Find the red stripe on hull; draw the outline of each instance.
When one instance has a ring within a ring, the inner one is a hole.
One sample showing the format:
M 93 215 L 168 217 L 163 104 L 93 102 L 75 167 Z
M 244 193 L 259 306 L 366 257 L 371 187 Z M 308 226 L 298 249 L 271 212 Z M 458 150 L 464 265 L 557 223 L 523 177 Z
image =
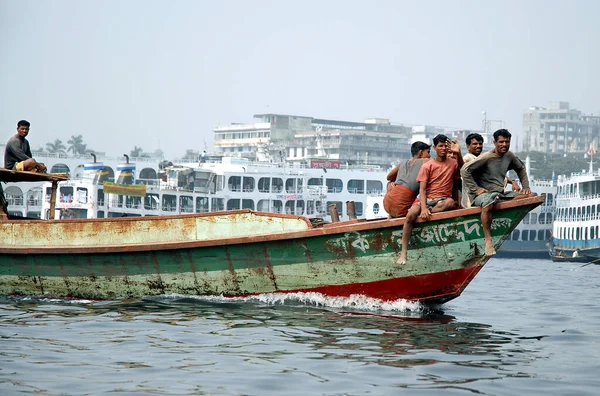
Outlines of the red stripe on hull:
M 345 297 L 355 294 L 363 295 L 385 301 L 391 301 L 399 299 L 433 303 L 443 303 L 458 297 L 483 266 L 477 264 L 476 266 L 443 272 L 404 277 L 372 282 L 325 286 L 303 289 L 280 291 L 285 293 L 302 292 L 317 292 L 328 296 Z

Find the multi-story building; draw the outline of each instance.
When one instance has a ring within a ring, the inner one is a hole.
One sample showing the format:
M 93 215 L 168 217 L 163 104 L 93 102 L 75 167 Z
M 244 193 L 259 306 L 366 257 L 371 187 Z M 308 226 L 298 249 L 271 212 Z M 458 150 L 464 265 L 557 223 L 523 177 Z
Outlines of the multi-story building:
M 552 102 L 548 108 L 540 107 L 531 107 L 523 113 L 523 151 L 535 151 L 555 153 L 585 152 L 598 143 L 597 140 L 600 136 L 600 116 L 585 115 L 579 110 L 571 109 L 568 102 Z
M 285 160 L 295 162 L 324 158 L 350 164 L 358 164 L 363 163 L 376 164 L 386 167 L 400 159 L 410 157 L 410 140 L 412 131 L 411 127 L 391 124 L 389 120 L 376 118 L 358 122 L 331 120 L 280 114 L 259 114 L 255 116 L 262 122 L 245 124 L 234 124 L 227 126 L 219 126 L 214 129 L 215 149 L 216 153 L 229 154 L 236 153 L 242 156 L 257 157 L 265 156 L 275 160 Z

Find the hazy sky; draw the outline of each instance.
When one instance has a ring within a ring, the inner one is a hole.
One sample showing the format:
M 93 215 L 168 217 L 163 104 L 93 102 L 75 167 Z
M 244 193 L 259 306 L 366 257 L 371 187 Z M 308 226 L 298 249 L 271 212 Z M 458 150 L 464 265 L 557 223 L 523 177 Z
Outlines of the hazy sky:
M 183 155 L 186 149 L 213 148 L 213 126 L 252 121 L 253 114 L 270 112 L 355 121 L 373 117 L 389 118 L 393 123 L 420 124 L 479 129 L 484 109 L 490 119 L 502 119 L 510 130 L 520 135 L 522 112 L 531 105 L 545 106 L 551 101 L 569 101 L 572 107 L 588 113 L 600 113 L 600 1 L 324 1 L 176 1 L 40 1 L 0 0 L 0 140 L 15 133 L 16 121 L 23 118 L 33 122 L 29 140 L 35 149 L 59 137 L 65 142 L 73 135 L 82 134 L 88 147 L 115 156 L 127 153 L 136 145 L 150 152 L 160 147 L 169 158 Z

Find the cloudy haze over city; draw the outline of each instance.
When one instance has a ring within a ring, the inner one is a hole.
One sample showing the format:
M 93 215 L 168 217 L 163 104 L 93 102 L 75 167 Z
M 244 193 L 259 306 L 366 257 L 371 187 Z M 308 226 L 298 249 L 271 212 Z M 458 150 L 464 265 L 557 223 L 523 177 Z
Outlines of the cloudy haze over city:
M 470 129 L 482 128 L 482 112 L 520 136 L 524 111 L 531 106 L 544 106 L 553 101 L 564 101 L 585 113 L 600 113 L 599 1 L 296 1 L 32 1 L 0 0 L 0 43 L 4 59 L 0 64 L 0 139 L 5 140 L 14 133 L 17 120 L 26 119 L 33 123 L 29 139 L 34 149 L 58 138 L 66 142 L 71 136 L 82 134 L 87 147 L 117 156 L 139 146 L 150 152 L 160 148 L 167 157 L 181 156 L 187 149 L 212 150 L 214 126 L 253 121 L 253 114 L 280 113 L 359 122 L 372 117 L 387 118 L 394 124 L 421 124 Z

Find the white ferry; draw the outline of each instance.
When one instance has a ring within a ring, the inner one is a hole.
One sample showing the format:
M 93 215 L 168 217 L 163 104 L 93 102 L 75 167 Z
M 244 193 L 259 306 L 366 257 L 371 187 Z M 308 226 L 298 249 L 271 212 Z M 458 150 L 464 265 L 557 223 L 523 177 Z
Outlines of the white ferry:
M 311 167 L 297 165 L 251 162 L 243 158 L 224 157 L 200 163 L 183 163 L 161 167 L 146 159 L 138 159 L 131 163 L 127 157 L 121 162 L 103 159 L 102 163 L 73 157 L 65 158 L 34 156 L 46 164 L 50 172 L 61 172 L 69 174 L 71 180 L 59 183 L 55 209 L 55 218 L 95 218 L 129 216 L 154 216 L 242 209 L 279 213 L 295 214 L 332 221 L 331 211 L 340 218 L 363 217 L 367 194 L 381 193 L 384 189 L 387 171 L 376 166 L 349 166 L 336 161 L 315 160 L 310 162 Z M 9 215 L 38 218 L 49 218 L 51 185 L 30 184 L 7 184 L 4 188 Z
M 556 261 L 590 261 L 600 257 L 600 171 L 594 172 L 591 163 L 589 172 L 573 173 L 570 176 L 558 176 L 558 193 L 556 201 L 556 217 L 553 227 L 552 259 Z

